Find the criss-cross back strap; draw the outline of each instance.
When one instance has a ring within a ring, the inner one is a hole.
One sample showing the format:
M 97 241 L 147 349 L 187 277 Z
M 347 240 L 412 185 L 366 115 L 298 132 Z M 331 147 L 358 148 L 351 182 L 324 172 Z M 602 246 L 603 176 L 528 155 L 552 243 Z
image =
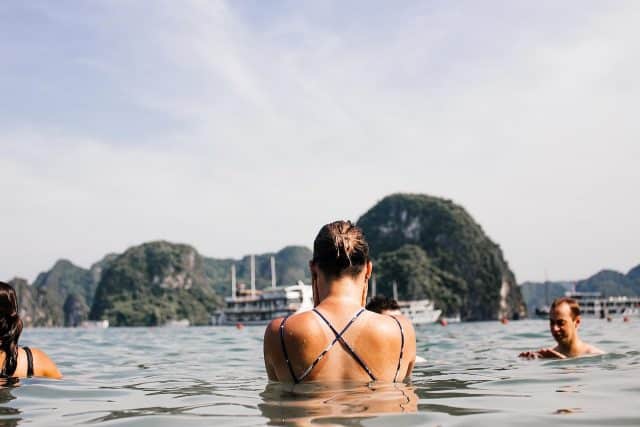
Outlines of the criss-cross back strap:
M 298 379 L 295 375 L 292 367 L 290 361 L 286 347 L 284 339 L 284 327 L 287 320 L 290 315 L 286 315 L 288 316 L 284 317 L 280 325 L 279 330 L 281 345 L 286 363 L 288 367 L 290 373 L 293 379 L 296 384 L 300 381 Z
M 342 336 L 353 323 L 365 310 L 364 307 L 360 309 L 339 333 L 320 311 L 314 308 L 313 311 L 324 321 L 334 334 L 335 338 L 331 344 L 326 348 L 322 355 L 322 356 L 339 340 L 348 352 L 365 371 L 373 381 L 377 380 L 369 368 L 365 363 L 356 353 L 346 340 Z
M 284 357 L 289 371 L 295 384 L 299 383 L 305 379 L 314 368 L 324 357 L 331 348 L 340 340 L 346 347 L 350 353 L 355 359 L 365 370 L 374 381 L 375 378 L 366 365 L 355 353 L 342 337 L 342 336 L 353 323 L 365 310 L 362 308 L 354 315 L 343 329 L 339 332 L 335 330 L 335 329 L 321 313 L 315 309 L 312 310 L 326 323 L 334 333 L 335 337 L 325 348 L 305 371 L 298 377 L 295 374 L 289 358 L 284 339 L 284 329 L 286 321 L 289 316 L 285 317 L 280 324 L 280 339 Z
M 399 327 L 401 335 L 401 345 L 398 363 L 395 375 L 394 376 L 394 382 L 398 381 L 397 380 L 397 378 L 400 368 L 404 350 L 404 342 L 405 342 L 403 329 L 401 324 L 399 320 L 394 316 L 389 316 L 391 317 L 395 320 Z

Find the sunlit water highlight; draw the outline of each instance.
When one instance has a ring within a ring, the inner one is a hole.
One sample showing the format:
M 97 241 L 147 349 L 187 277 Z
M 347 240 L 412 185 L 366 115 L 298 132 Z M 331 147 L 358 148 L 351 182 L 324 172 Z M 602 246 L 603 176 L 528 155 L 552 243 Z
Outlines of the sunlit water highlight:
M 584 320 L 581 330 L 583 338 L 609 352 L 604 356 L 561 361 L 518 360 L 518 352 L 552 344 L 545 320 L 529 320 L 503 325 L 497 322 L 460 323 L 447 326 L 429 325 L 418 329 L 418 353 L 429 361 L 415 368 L 411 384 L 383 385 L 267 386 L 262 359 L 262 327 L 248 327 L 241 330 L 223 327 L 191 328 L 114 328 L 103 330 L 62 329 L 26 329 L 20 344 L 41 347 L 56 361 L 65 376 L 64 380 L 27 379 L 15 386 L 0 388 L 0 425 L 52 426 L 56 425 L 203 426 L 303 425 L 310 424 L 384 426 L 435 425 L 591 425 L 640 426 L 640 318 L 628 323 L 617 319 L 610 323 L 593 319 Z

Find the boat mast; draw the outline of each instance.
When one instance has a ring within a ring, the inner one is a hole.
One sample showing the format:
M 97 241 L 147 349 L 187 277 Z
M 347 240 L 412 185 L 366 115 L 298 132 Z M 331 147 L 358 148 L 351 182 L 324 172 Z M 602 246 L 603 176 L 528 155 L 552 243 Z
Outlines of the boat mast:
M 250 260 L 251 280 L 251 296 L 255 295 L 256 288 L 255 287 L 255 255 L 252 254 Z
M 271 267 L 271 276 L 272 288 L 275 289 L 276 287 L 276 274 L 275 261 L 275 257 L 273 256 L 270 257 Z
M 546 268 L 545 270 L 545 306 L 549 307 L 549 282 Z
M 236 298 L 236 271 L 235 264 L 231 264 L 231 285 L 232 299 L 235 300 Z
M 397 302 L 398 298 L 397 283 L 395 280 L 393 283 L 393 297 Z
M 371 280 L 371 287 L 372 291 L 371 298 L 373 298 L 375 297 L 377 292 L 376 285 L 376 278 L 375 274 L 373 274 Z

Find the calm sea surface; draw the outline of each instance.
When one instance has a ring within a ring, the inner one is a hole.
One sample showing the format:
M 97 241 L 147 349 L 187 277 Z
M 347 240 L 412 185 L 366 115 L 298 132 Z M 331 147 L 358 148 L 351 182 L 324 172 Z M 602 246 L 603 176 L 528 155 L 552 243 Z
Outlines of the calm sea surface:
M 418 353 L 428 361 L 416 368 L 411 383 L 406 385 L 383 385 L 301 386 L 291 387 L 267 386 L 262 359 L 262 327 L 250 327 L 240 330 L 230 327 L 172 328 L 114 328 L 103 330 L 62 329 L 26 329 L 20 344 L 41 347 L 56 361 L 65 376 L 64 380 L 27 379 L 14 386 L 0 388 L 0 425 L 54 426 L 58 425 L 203 426 L 303 425 L 310 424 L 363 426 L 456 425 L 555 425 L 640 426 L 640 319 L 635 318 L 629 324 L 617 319 L 612 322 L 588 319 L 581 325 L 582 337 L 607 351 L 608 355 L 564 361 L 519 360 L 516 356 L 519 351 L 553 344 L 544 320 L 531 320 L 509 323 L 487 322 L 452 324 L 446 327 L 430 325 L 418 329 Z

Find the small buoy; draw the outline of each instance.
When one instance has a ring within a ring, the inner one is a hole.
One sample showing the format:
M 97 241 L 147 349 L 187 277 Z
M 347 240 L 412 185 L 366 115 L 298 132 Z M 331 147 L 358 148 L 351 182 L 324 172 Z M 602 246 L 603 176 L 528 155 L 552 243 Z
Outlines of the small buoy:
M 613 320 L 611 316 L 607 316 L 607 318 L 606 318 L 608 322 L 611 322 Z
M 236 328 L 239 329 L 239 330 L 244 328 L 244 326 L 241 322 L 237 322 L 239 323 L 236 323 Z
M 507 324 L 509 322 L 507 318 L 506 317 L 502 317 L 500 320 L 501 323 L 503 324 Z
M 448 325 L 448 324 L 447 320 L 443 318 L 442 320 L 441 318 L 439 322 L 442 327 L 443 325 L 443 327 Z
M 624 316 L 623 319 L 624 322 L 629 322 L 630 320 L 631 319 L 627 316 Z

